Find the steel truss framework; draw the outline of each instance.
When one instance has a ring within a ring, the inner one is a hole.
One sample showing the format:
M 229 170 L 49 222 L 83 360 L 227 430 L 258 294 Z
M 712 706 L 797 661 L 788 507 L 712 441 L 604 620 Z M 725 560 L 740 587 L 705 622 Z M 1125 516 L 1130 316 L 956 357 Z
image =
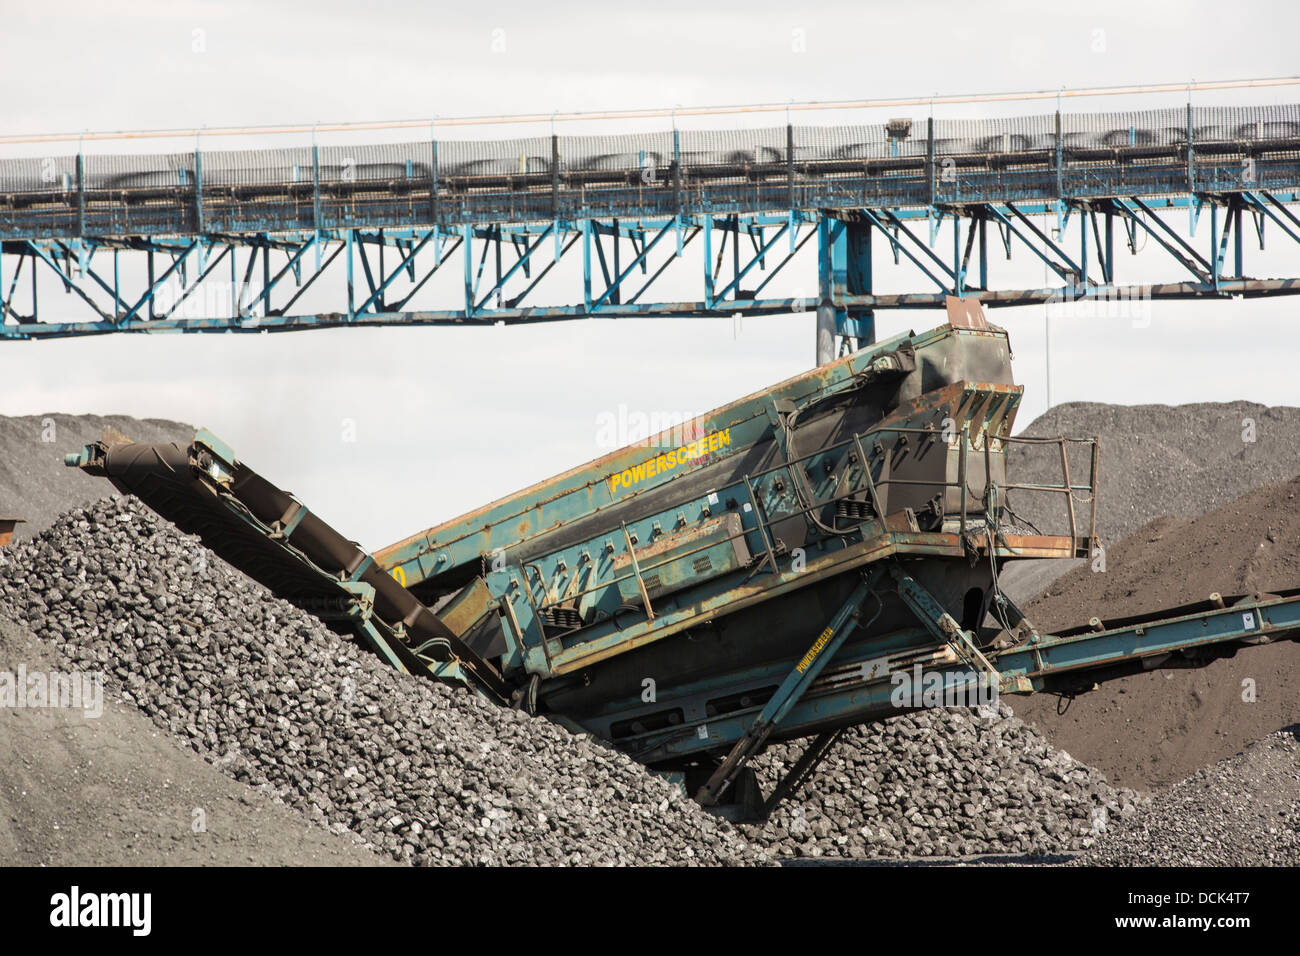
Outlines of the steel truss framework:
M 668 207 L 668 214 L 623 218 L 588 208 L 540 222 L 455 221 L 452 212 L 439 215 L 439 183 L 430 184 L 425 224 L 414 223 L 408 186 L 392 209 L 370 197 L 355 218 L 343 212 L 321 217 L 322 195 L 314 195 L 307 229 L 222 230 L 217 199 L 207 207 L 201 182 L 174 191 L 171 200 L 190 231 L 103 236 L 91 235 L 85 194 L 72 190 L 64 198 L 71 219 L 45 236 L 18 228 L 12 214 L 0 218 L 0 337 L 22 339 L 128 332 L 285 331 L 341 326 L 518 324 L 582 318 L 751 316 L 816 310 L 825 341 L 873 341 L 876 310 L 942 307 L 946 296 L 976 294 L 990 307 L 1108 296 L 1191 298 L 1300 293 L 1300 267 L 1279 278 L 1253 278 L 1246 269 L 1247 242 L 1263 250 L 1269 225 L 1300 265 L 1300 159 L 1289 141 L 1274 150 L 1217 148 L 1202 158 L 1190 144 L 1175 156 L 1148 156 L 1136 167 L 1122 149 L 1071 166 L 1061 148 L 1028 158 L 1031 169 L 1010 170 L 993 155 L 938 162 L 934 155 L 884 171 L 871 168 L 822 180 L 794 168 L 759 171 L 770 178 L 747 193 L 729 180 L 717 196 L 678 167 L 670 170 L 651 206 Z M 1024 249 L 1044 263 L 1060 284 L 1036 288 L 992 288 L 988 265 L 999 248 L 1006 258 Z M 1167 255 L 1172 277 L 1160 283 L 1124 286 L 1117 262 L 1116 236 L 1132 252 L 1151 242 Z M 764 292 L 814 240 L 818 273 L 806 296 L 772 297 Z M 461 271 L 464 295 L 454 308 L 412 308 L 412 299 L 444 268 Z M 537 288 L 560 262 L 581 258 L 581 296 L 572 288 L 567 305 L 538 302 Z M 346 301 L 333 313 L 303 311 L 297 303 L 328 274 L 346 277 Z M 890 261 L 920 281 L 919 292 L 875 293 L 875 270 Z M 692 274 L 701 292 L 695 299 L 666 301 L 656 295 L 665 275 Z M 55 319 L 40 296 L 39 274 L 52 274 L 65 293 Z M 552 176 L 551 210 L 572 209 Z M 952 248 L 935 248 L 942 224 L 947 224 Z M 1203 218 L 1208 218 L 1208 244 L 1192 237 Z M 529 209 L 539 205 L 536 184 L 526 183 Z M 1055 217 L 1055 236 L 1033 220 Z M 136 259 L 124 282 L 122 260 Z

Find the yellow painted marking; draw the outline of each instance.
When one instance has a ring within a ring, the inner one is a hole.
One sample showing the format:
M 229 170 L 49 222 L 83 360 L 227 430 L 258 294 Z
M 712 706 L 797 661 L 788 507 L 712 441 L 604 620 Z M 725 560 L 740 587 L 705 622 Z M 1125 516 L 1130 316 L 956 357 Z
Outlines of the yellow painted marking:
M 684 467 L 725 448 L 730 446 L 730 429 L 728 428 L 707 435 L 673 450 L 664 453 L 614 474 L 608 478 L 611 497 L 621 489 L 626 490 L 644 480 L 656 477 L 678 467 Z
M 796 668 L 799 673 L 804 673 L 827 643 L 832 635 L 833 630 L 829 625 L 821 634 L 817 640 L 801 660 Z

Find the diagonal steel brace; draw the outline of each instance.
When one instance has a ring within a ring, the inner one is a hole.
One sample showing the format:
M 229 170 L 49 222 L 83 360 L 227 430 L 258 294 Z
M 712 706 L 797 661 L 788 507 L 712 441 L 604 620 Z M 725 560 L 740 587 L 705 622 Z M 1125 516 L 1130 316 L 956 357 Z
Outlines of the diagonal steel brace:
M 859 583 L 814 642 L 717 769 L 696 794 L 696 800 L 706 807 L 714 805 L 751 756 L 757 753 L 775 728 L 796 704 L 846 639 L 857 627 L 863 604 L 869 595 L 874 594 L 879 571 L 878 566 L 864 573 Z
M 948 644 L 968 667 L 985 671 L 992 678 L 1000 682 L 1000 674 L 992 664 L 977 647 L 974 640 L 929 592 L 897 563 L 888 562 L 889 572 L 895 581 L 897 592 L 904 602 L 934 636 Z

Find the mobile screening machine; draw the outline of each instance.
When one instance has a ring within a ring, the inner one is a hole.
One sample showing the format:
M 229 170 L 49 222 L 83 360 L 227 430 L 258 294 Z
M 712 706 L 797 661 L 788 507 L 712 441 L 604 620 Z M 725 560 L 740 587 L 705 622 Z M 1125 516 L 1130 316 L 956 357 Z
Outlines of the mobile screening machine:
M 200 430 L 189 445 L 142 445 L 111 433 L 66 461 L 133 494 L 257 580 L 411 674 L 460 683 L 503 705 L 520 707 L 601 737 L 644 764 L 677 777 L 705 805 L 727 804 L 726 813 L 763 813 L 804 781 L 843 728 L 899 713 L 899 675 L 917 675 L 952 694 L 995 686 L 1001 693 L 1076 693 L 1102 680 L 1154 667 L 1198 666 L 1248 645 L 1298 637 L 1300 594 L 1224 597 L 1122 621 L 1098 621 L 1059 634 L 1042 634 L 998 587 L 999 570 L 1012 559 L 1089 557 L 1097 543 L 1098 447 L 1094 438 L 1029 439 L 1010 435 L 1023 389 L 1013 383 L 1008 334 L 987 323 L 977 303 L 951 299 L 947 325 L 876 344 L 369 554 L 256 472 L 215 436 Z M 770 741 L 813 738 L 774 793 L 762 796 L 746 763 Z M 1059 472 L 1054 481 L 1020 482 L 1007 473 L 1008 448 L 1022 442 Z M 1011 509 L 1026 499 L 1053 499 L 1054 525 L 1041 530 Z

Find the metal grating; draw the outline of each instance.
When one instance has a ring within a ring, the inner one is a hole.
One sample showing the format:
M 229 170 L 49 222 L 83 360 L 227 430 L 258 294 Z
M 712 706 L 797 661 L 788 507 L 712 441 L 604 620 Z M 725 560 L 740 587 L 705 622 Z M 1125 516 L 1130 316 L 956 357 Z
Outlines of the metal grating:
M 783 126 L 748 130 L 680 131 L 675 145 L 672 131 L 599 136 L 541 137 L 501 140 L 443 140 L 433 141 L 381 145 L 329 146 L 319 148 L 319 178 L 321 183 L 378 182 L 408 179 L 430 182 L 436 169 L 439 179 L 551 174 L 557 153 L 561 172 L 612 172 L 670 168 L 679 154 L 682 168 L 743 166 L 787 161 L 787 129 Z M 927 155 L 928 120 L 914 118 L 906 135 L 890 136 L 887 124 L 793 128 L 794 161 L 872 160 Z M 1186 108 L 1132 112 L 1062 114 L 1062 145 L 1067 149 L 1186 144 L 1189 124 Z M 1011 118 L 935 120 L 935 155 L 954 155 L 1048 150 L 1056 147 L 1055 113 Z M 277 186 L 312 182 L 316 174 L 312 147 L 201 151 L 203 187 Z M 1270 106 L 1196 107 L 1191 111 L 1192 138 L 1196 144 L 1232 142 L 1245 144 L 1300 137 L 1300 104 Z M 145 155 L 87 155 L 84 187 L 88 192 L 193 186 L 195 176 L 194 152 Z M 0 194 L 73 190 L 77 184 L 77 155 L 0 159 Z

